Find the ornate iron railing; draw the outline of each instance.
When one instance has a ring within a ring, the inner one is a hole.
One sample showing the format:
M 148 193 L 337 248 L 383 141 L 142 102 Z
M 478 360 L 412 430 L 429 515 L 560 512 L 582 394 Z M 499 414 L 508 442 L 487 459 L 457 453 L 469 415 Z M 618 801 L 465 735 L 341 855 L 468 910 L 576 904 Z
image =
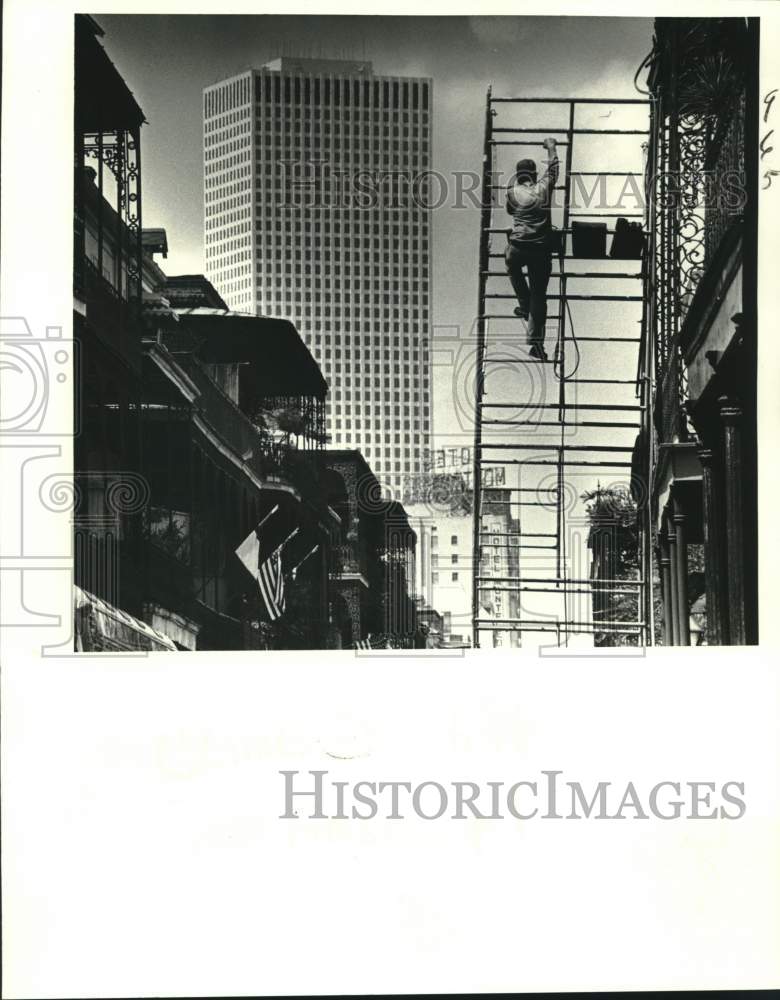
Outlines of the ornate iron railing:
M 707 210 L 705 218 L 704 256 L 705 267 L 710 266 L 720 246 L 733 225 L 742 220 L 747 198 L 746 185 L 747 179 L 745 161 L 745 111 L 746 95 L 744 89 L 738 96 L 731 114 L 720 122 L 720 128 L 710 146 L 707 159 Z
M 334 557 L 334 566 L 338 568 L 334 575 L 359 574 L 366 576 L 366 559 L 365 546 L 355 541 L 351 541 L 331 547 Z
M 89 162 L 95 162 L 95 201 L 97 205 L 100 230 L 98 234 L 98 269 L 102 272 L 103 223 L 115 229 L 112 235 L 117 256 L 117 280 L 121 283 L 119 291 L 133 301 L 140 302 L 142 295 L 142 235 L 140 129 L 113 129 L 76 136 L 76 168 L 78 175 Z M 80 184 L 77 177 L 76 210 L 77 222 L 81 221 L 83 212 L 78 202 L 88 191 L 86 177 Z M 111 175 L 112 202 L 104 213 L 101 202 L 108 193 L 106 167 Z M 83 241 L 83 232 L 79 230 L 78 235 Z
M 655 423 L 662 441 L 689 440 L 693 433 L 683 404 L 687 397 L 686 371 L 681 351 L 680 331 L 704 275 L 716 262 L 718 251 L 734 223 L 740 220 L 745 201 L 744 135 L 745 99 L 745 71 L 742 34 L 745 30 L 742 19 L 657 19 L 654 51 L 649 80 L 653 100 L 646 183 L 650 235 L 646 271 L 646 290 L 649 322 L 654 341 L 656 386 Z
M 287 446 L 301 450 L 322 450 L 326 437 L 324 400 L 313 396 L 277 396 L 263 398 L 259 405 L 259 411 L 265 423 L 270 427 L 276 426 L 278 433 L 287 436 Z

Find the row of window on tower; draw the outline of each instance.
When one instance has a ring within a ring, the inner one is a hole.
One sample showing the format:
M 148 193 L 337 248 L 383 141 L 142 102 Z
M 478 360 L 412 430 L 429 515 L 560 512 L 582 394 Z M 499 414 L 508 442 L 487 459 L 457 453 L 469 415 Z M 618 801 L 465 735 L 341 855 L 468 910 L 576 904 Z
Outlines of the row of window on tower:
M 367 119 L 369 127 L 364 127 L 357 119 L 349 122 L 335 120 L 331 123 L 328 118 L 321 122 L 316 118 L 274 119 L 273 128 L 269 117 L 266 121 L 265 129 L 261 127 L 262 119 L 257 120 L 258 127 L 255 138 L 259 140 L 301 138 L 307 139 L 331 136 L 341 141 L 353 140 L 363 142 L 370 138 L 376 139 L 395 137 L 420 138 L 427 141 L 427 131 L 416 118 L 413 123 L 408 115 L 404 114 L 403 119 L 386 117 L 382 125 L 374 118 Z M 207 146 L 221 143 L 227 147 L 229 143 L 238 141 L 233 139 L 229 140 L 214 136 Z M 294 128 L 290 127 L 293 123 L 301 122 Z
M 255 100 L 280 104 L 301 103 L 328 106 L 392 107 L 398 109 L 427 109 L 429 100 L 429 83 L 416 81 L 349 79 L 303 76 L 286 76 L 265 72 L 255 78 Z
M 248 104 L 251 98 L 251 85 L 249 75 L 235 80 L 222 83 L 204 93 L 204 114 L 209 117 L 233 111 L 236 107 Z

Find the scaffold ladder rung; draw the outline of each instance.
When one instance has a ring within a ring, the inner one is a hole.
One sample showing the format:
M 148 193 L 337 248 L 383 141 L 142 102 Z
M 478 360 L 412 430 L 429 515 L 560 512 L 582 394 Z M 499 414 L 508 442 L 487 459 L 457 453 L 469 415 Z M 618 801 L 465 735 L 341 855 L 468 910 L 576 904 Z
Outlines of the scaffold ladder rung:
M 488 91 L 485 109 L 478 287 L 474 450 L 474 510 L 472 616 L 475 646 L 479 646 L 479 631 L 555 632 L 559 646 L 573 634 L 629 634 L 640 644 L 647 636 L 641 581 L 582 579 L 576 569 L 582 556 L 569 556 L 570 540 L 569 488 L 577 469 L 596 486 L 596 471 L 606 469 L 609 479 L 630 475 L 634 450 L 633 437 L 648 411 L 649 378 L 641 365 L 628 369 L 634 377 L 576 377 L 580 362 L 597 361 L 594 373 L 625 374 L 624 351 L 613 357 L 587 353 L 589 344 L 640 345 L 642 336 L 631 336 L 626 319 L 612 336 L 604 321 L 592 328 L 593 317 L 624 316 L 621 305 L 635 307 L 646 301 L 642 294 L 617 294 L 641 290 L 634 286 L 615 286 L 614 281 L 646 281 L 643 258 L 577 254 L 570 239 L 581 221 L 601 223 L 601 231 L 614 236 L 618 219 L 640 219 L 645 233 L 647 215 L 632 208 L 618 209 L 616 200 L 598 205 L 589 197 L 575 204 L 572 195 L 592 185 L 572 185 L 576 178 L 598 178 L 592 189 L 602 190 L 600 178 L 641 178 L 642 170 L 579 171 L 573 159 L 581 137 L 624 136 L 631 138 L 649 135 L 647 98 L 496 98 Z M 547 314 L 549 359 L 537 359 L 520 342 L 527 317 L 499 310 L 518 304 L 515 289 L 489 282 L 511 277 L 499 262 L 512 229 L 503 224 L 504 183 L 496 169 L 500 147 L 540 146 L 542 135 L 559 136 L 561 178 L 553 187 L 563 192 L 563 218 L 553 220 L 562 240 L 561 253 L 552 256 L 549 300 L 557 312 Z M 494 120 L 497 106 L 510 103 L 525 106 L 536 104 L 566 109 L 569 124 L 542 128 L 532 121 Z M 574 595 L 601 596 L 600 604 L 619 594 L 637 595 L 636 621 L 624 622 L 614 607 L 589 606 L 587 622 L 569 601 Z M 645 118 L 601 124 L 576 119 L 581 105 L 618 106 L 634 106 Z M 561 616 L 523 616 L 518 595 L 527 593 L 554 595 L 561 600 Z M 509 593 L 507 617 L 483 616 L 480 596 L 492 589 Z M 491 542 L 503 544 L 513 576 L 490 575 Z M 515 372 L 522 392 L 541 397 L 505 402 Z M 551 514 L 550 521 L 528 524 L 537 530 L 525 532 L 527 508 Z M 531 365 L 552 364 L 555 380 L 535 379 Z M 507 519 L 499 532 L 489 530 L 485 518 L 501 512 Z M 604 392 L 582 393 L 596 398 L 593 402 L 578 402 L 578 387 L 604 387 Z M 534 557 L 525 550 L 538 550 L 536 572 L 556 574 L 525 577 Z M 615 431 L 618 442 L 632 432 L 631 444 L 622 445 L 600 432 Z M 499 485 L 482 474 L 504 469 Z M 635 398 L 622 402 L 621 386 L 627 386 Z M 600 281 L 605 285 L 577 286 L 577 281 Z M 579 315 L 585 316 L 585 330 L 578 336 Z M 583 501 L 590 493 L 576 483 Z M 540 389 L 554 393 L 548 403 Z M 593 443 L 606 436 L 609 444 Z M 486 399 L 488 378 L 491 400 Z
M 538 494 L 539 492 L 539 487 L 517 487 L 509 488 L 502 486 L 500 488 L 502 492 L 526 492 Z M 514 501 L 504 500 L 492 500 L 488 502 L 493 506 L 510 504 Z M 541 492 L 552 493 L 558 488 L 554 487 L 544 487 Z
M 502 133 L 546 135 L 560 134 L 581 135 L 648 135 L 647 130 L 597 129 L 574 129 L 570 131 L 566 129 L 549 129 L 545 130 L 533 128 L 519 128 L 497 127 L 492 130 L 495 133 Z M 537 146 L 539 142 L 537 139 Z
M 621 211 L 619 212 L 611 213 L 599 212 L 601 213 L 574 212 L 570 213 L 570 218 L 604 219 L 619 218 L 645 218 L 645 212 L 636 212 L 632 213 Z
M 554 359 L 547 359 L 541 360 L 532 356 L 520 358 L 489 358 L 487 357 L 483 359 L 483 364 L 505 364 L 509 363 L 514 364 L 556 364 Z
M 640 279 L 644 276 L 640 273 L 635 273 L 623 272 L 619 273 L 611 272 L 582 272 L 578 273 L 570 272 L 563 273 L 554 271 L 550 275 L 551 279 L 558 279 L 562 278 L 571 279 L 592 279 L 596 278 L 604 280 L 617 279 Z M 507 271 L 493 271 L 489 270 L 482 273 L 488 277 L 499 277 L 508 278 Z
M 510 533 L 495 532 L 485 529 L 481 533 L 484 537 L 495 538 L 515 538 L 519 536 L 520 532 Z M 542 538 L 557 537 L 555 533 L 550 533 L 528 532 L 522 531 L 522 537 L 531 538 Z
M 581 255 L 567 254 L 562 257 L 564 261 L 570 260 L 585 261 L 597 261 L 616 262 L 611 258 L 599 256 L 591 257 Z M 505 252 L 491 252 L 487 255 L 489 259 L 500 259 L 505 260 Z M 492 230 L 493 233 L 500 233 L 507 237 L 509 231 L 505 230 Z M 614 230 L 607 229 L 608 234 L 614 233 Z M 560 260 L 561 258 L 559 255 L 553 259 Z
M 538 140 L 490 140 L 490 145 L 495 146 L 534 147 L 538 147 L 540 144 Z M 565 147 L 570 144 L 567 142 L 558 142 L 557 146 Z
M 565 342 L 570 343 L 600 342 L 605 343 L 640 343 L 641 338 L 615 337 L 585 336 L 567 337 L 562 338 Z
M 546 619 L 532 618 L 485 618 L 480 620 L 507 625 L 517 625 L 525 629 L 530 629 L 534 625 L 549 625 L 569 628 L 573 631 L 582 628 L 592 628 L 599 633 L 611 629 L 615 631 L 625 632 L 639 630 L 644 627 L 644 622 L 617 622 L 613 621 L 599 622 L 582 622 L 569 620 L 565 622 L 551 622 Z
M 567 294 L 564 298 L 568 301 L 632 301 L 643 301 L 643 296 L 639 295 L 611 295 L 607 294 L 601 295 L 573 294 Z M 503 299 L 516 300 L 515 293 L 488 293 L 483 297 L 486 299 Z M 556 301 L 561 300 L 564 296 L 557 294 L 547 294 L 548 301 Z
M 500 582 L 537 583 L 562 585 L 566 584 L 581 585 L 593 583 L 590 578 L 564 577 L 560 576 L 544 577 L 496 576 L 489 577 L 482 575 L 477 575 L 477 581 L 492 580 Z M 641 578 L 636 580 L 612 579 L 606 579 L 598 580 L 599 587 L 614 584 L 622 587 L 629 586 L 641 587 L 644 582 Z
M 553 445 L 541 443 L 515 443 L 493 442 L 483 442 L 477 446 L 482 449 L 501 450 L 529 450 L 552 451 L 550 450 L 604 453 L 630 453 L 634 451 L 634 446 L 591 444 L 575 444 Z
M 547 587 L 538 587 L 521 585 L 515 586 L 510 586 L 502 584 L 485 584 L 478 586 L 479 592 L 492 591 L 499 592 L 518 593 L 522 592 L 548 594 L 562 596 L 563 592 L 562 588 L 553 586 Z M 600 587 L 595 584 L 589 587 L 566 587 L 566 594 L 589 595 L 596 593 L 601 593 L 614 595 L 623 594 L 630 596 L 637 596 L 637 591 L 628 589 Z
M 501 426 L 534 427 L 565 428 L 581 428 L 628 429 L 635 430 L 639 427 L 638 423 L 597 421 L 543 421 L 521 420 L 507 420 L 485 419 L 482 425 Z
M 568 384 L 600 384 L 602 385 L 615 384 L 636 385 L 639 380 L 635 378 L 629 379 L 603 379 L 581 378 L 570 378 L 566 380 Z
M 495 488 L 500 490 L 503 493 L 513 493 L 538 492 L 533 488 L 509 486 L 503 485 Z M 494 506 L 501 504 L 511 503 L 514 501 L 485 501 Z M 544 489 L 543 492 L 548 492 L 552 494 L 557 488 L 552 486 Z
M 608 468 L 632 468 L 632 462 L 604 461 L 585 461 L 581 460 L 560 462 L 560 460 L 532 459 L 516 459 L 506 458 L 504 459 L 494 459 L 490 461 L 494 464 L 499 465 L 544 466 L 557 465 L 562 464 L 566 466 L 577 467 Z
M 489 226 L 482 230 L 491 235 L 501 235 L 508 237 L 512 230 L 505 227 L 493 227 Z M 592 260 L 605 260 L 610 261 L 615 259 L 606 257 L 584 257 L 571 255 L 566 255 L 563 259 Z M 557 233 L 570 235 L 573 231 L 571 227 L 566 228 L 561 228 L 556 230 Z M 609 235 L 614 233 L 614 229 L 607 228 L 606 233 Z M 490 254 L 491 257 L 504 256 L 504 254 Z
M 489 91 L 488 98 L 489 104 L 504 103 L 537 104 L 586 105 L 648 105 L 649 98 L 611 98 L 551 97 L 494 97 Z
M 546 358 L 543 362 L 531 355 L 524 358 L 483 358 L 483 364 L 490 365 L 554 365 L 555 361 L 551 358 Z
M 614 295 L 604 294 L 602 295 L 572 294 L 565 296 L 566 300 L 572 301 L 614 302 L 618 301 L 631 302 L 643 301 L 643 296 L 639 295 Z M 483 297 L 486 299 L 507 299 L 516 300 L 516 296 L 512 293 L 488 293 Z M 548 301 L 557 301 L 563 297 L 558 294 L 551 294 L 547 296 Z
M 480 631 L 489 632 L 548 633 L 555 634 L 559 640 L 564 633 L 569 637 L 579 635 L 621 635 L 636 635 L 639 640 L 642 634 L 642 629 L 614 629 L 606 627 L 568 627 L 564 624 L 538 625 L 530 625 L 524 626 L 515 622 L 497 623 L 492 619 L 477 619 L 476 623 Z
M 601 172 L 570 171 L 570 176 L 575 177 L 577 176 L 584 177 L 644 177 L 644 173 L 633 171 Z
M 645 408 L 640 404 L 603 404 L 589 403 L 585 404 L 579 403 L 561 403 L 535 404 L 534 409 L 557 409 L 594 410 L 617 411 L 626 412 L 643 410 Z M 483 402 L 481 408 L 502 409 L 523 409 L 522 405 L 517 403 L 493 402 L 495 403 Z

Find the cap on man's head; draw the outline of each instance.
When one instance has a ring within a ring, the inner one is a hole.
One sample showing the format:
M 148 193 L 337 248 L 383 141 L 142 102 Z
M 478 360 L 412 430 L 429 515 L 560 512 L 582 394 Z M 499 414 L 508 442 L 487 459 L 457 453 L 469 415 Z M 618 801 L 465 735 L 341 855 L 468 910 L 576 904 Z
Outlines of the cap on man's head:
M 516 167 L 516 175 L 519 182 L 526 180 L 535 180 L 537 173 L 537 169 L 536 162 L 532 159 L 526 158 L 517 162 Z

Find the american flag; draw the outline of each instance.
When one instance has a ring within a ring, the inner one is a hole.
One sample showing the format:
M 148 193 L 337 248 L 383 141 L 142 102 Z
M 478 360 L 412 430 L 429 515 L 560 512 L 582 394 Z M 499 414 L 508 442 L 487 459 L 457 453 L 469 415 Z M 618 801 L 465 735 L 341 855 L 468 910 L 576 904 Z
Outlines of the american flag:
M 235 553 L 248 571 L 257 580 L 261 596 L 269 621 L 276 621 L 284 613 L 286 605 L 284 579 L 281 554 L 283 547 L 298 532 L 297 528 L 269 555 L 261 561 L 260 557 L 261 549 L 259 526 L 247 536 Z
M 375 635 L 372 633 L 368 633 L 365 639 L 358 640 L 355 644 L 355 649 L 360 650 L 369 650 L 392 649 L 392 645 L 388 636 L 383 634 Z
M 260 592 L 270 621 L 275 621 L 282 615 L 285 609 L 285 600 L 284 581 L 281 560 L 281 553 L 277 550 L 260 565 L 258 572 L 258 580 Z

